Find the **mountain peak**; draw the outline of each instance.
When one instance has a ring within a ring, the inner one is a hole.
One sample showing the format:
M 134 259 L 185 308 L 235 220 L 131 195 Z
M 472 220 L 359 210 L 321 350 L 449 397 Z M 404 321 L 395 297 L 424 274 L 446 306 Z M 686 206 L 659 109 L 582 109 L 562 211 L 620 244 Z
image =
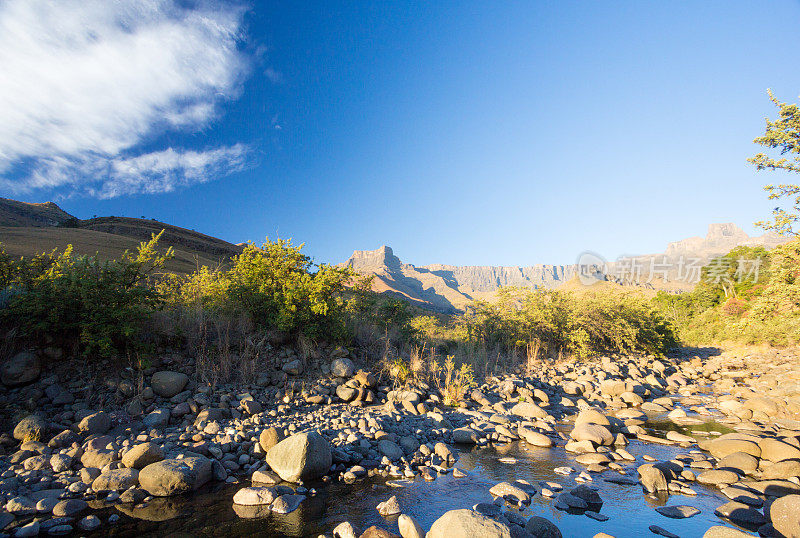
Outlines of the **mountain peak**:
M 748 234 L 734 223 L 713 223 L 708 225 L 708 231 L 706 237 L 707 240 L 729 239 L 738 239 L 745 240 L 749 238 Z
M 392 248 L 386 245 L 383 245 L 374 250 L 358 250 L 354 251 L 350 258 L 343 264 L 358 271 L 374 269 L 382 267 L 395 268 L 399 268 L 401 264 L 400 260 L 394 254 Z

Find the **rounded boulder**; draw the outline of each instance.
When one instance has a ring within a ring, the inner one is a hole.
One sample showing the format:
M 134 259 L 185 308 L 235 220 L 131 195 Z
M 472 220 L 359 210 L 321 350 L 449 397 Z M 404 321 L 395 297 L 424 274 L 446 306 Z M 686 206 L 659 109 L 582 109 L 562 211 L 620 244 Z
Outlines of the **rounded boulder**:
M 279 442 L 267 452 L 266 460 L 270 467 L 285 481 L 294 482 L 318 478 L 327 474 L 332 464 L 331 448 L 329 442 L 315 431 L 293 435 Z

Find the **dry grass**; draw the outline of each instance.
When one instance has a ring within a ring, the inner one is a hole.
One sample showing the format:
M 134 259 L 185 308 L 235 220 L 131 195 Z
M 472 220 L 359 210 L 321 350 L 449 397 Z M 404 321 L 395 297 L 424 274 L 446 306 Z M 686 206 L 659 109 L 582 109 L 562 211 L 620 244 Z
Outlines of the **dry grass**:
M 56 249 L 63 250 L 66 246 L 71 244 L 76 255 L 97 255 L 102 260 L 118 259 L 124 250 L 135 251 L 140 243 L 139 239 L 99 231 L 75 228 L 33 227 L 0 227 L 0 242 L 8 254 L 15 257 L 30 257 Z M 218 266 L 222 258 L 174 245 L 175 257 L 167 263 L 166 269 L 171 272 L 188 274 L 194 271 L 201 265 L 212 267 Z M 165 249 L 170 245 L 168 241 L 162 241 L 158 247 Z

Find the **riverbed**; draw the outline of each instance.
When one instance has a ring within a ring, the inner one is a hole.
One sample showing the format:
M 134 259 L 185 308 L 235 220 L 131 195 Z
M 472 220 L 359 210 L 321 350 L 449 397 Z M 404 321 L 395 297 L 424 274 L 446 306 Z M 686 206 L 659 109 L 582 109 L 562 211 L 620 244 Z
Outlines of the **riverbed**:
M 252 519 L 239 517 L 248 514 L 232 504 L 233 494 L 246 484 L 218 485 L 184 498 L 155 499 L 142 509 L 122 505 L 108 509 L 121 514 L 120 524 L 105 530 L 113 536 L 236 536 L 315 537 L 330 531 L 341 521 L 350 521 L 359 532 L 372 525 L 377 525 L 398 534 L 397 516 L 384 518 L 376 511 L 376 505 L 395 494 L 403 512 L 413 516 L 425 530 L 447 510 L 471 507 L 479 502 L 493 502 L 488 489 L 502 481 L 526 480 L 541 490 L 540 482 L 556 482 L 568 490 L 580 484 L 574 480 L 583 468 L 562 447 L 536 448 L 519 441 L 509 444 L 474 448 L 457 447 L 460 456 L 455 466 L 467 473 L 467 477 L 457 478 L 449 473 L 427 482 L 419 477 L 411 481 L 372 477 L 349 484 L 342 482 L 309 484 L 317 489 L 317 493 L 304 501 L 296 511 L 283 515 L 272 513 Z M 610 519 L 601 522 L 579 513 L 569 513 L 556 509 L 554 500 L 537 493 L 529 506 L 518 512 L 522 517 L 543 516 L 557 525 L 565 537 L 591 537 L 601 531 L 619 538 L 655 536 L 648 527 L 657 525 L 681 537 L 701 536 L 712 525 L 733 525 L 714 515 L 714 509 L 728 500 L 715 489 L 693 484 L 696 496 L 644 494 L 639 484 L 618 484 L 605 480 L 612 477 L 637 479 L 636 467 L 644 462 L 644 454 L 662 461 L 687 453 L 690 449 L 646 443 L 633 440 L 626 449 L 638 459 L 625 465 L 626 476 L 610 469 L 601 474 L 592 474 L 593 480 L 589 484 L 595 486 L 604 502 L 599 512 Z M 688 505 L 700 509 L 699 514 L 687 519 L 671 519 L 657 513 L 654 508 L 665 505 Z M 577 471 L 566 477 L 553 471 L 556 467 L 570 466 Z M 711 431 L 725 428 L 712 423 L 698 426 L 696 430 Z M 502 463 L 500 458 L 515 458 L 516 463 Z

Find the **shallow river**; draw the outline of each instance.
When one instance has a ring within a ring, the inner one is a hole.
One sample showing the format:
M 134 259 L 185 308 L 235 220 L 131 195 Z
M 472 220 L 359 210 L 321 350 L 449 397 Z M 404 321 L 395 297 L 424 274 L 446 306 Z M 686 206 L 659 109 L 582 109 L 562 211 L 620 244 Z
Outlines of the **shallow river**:
M 429 483 L 419 478 L 407 487 L 397 488 L 388 486 L 385 479 L 369 478 L 350 485 L 338 482 L 317 485 L 318 495 L 307 498 L 296 512 L 284 515 L 272 514 L 256 519 L 242 519 L 235 513 L 231 501 L 234 493 L 245 484 L 212 487 L 187 498 L 157 500 L 144 509 L 135 510 L 133 519 L 124 514 L 118 526 L 104 529 L 104 533 L 119 536 L 291 536 L 316 537 L 343 521 L 350 521 L 360 532 L 371 525 L 383 526 L 399 535 L 396 517 L 384 518 L 377 513 L 376 504 L 396 494 L 403 512 L 411 515 L 426 529 L 446 510 L 471 507 L 478 502 L 491 502 L 490 487 L 501 481 L 526 480 L 539 488 L 538 481 L 550 481 L 562 484 L 566 490 L 576 486 L 575 473 L 568 477 L 554 473 L 552 469 L 561 466 L 581 467 L 561 448 L 543 449 L 512 442 L 508 445 L 467 450 L 460 446 L 460 457 L 456 465 L 468 473 L 469 477 L 456 479 L 449 473 Z M 672 495 L 660 498 L 644 494 L 639 485 L 620 485 L 604 481 L 603 477 L 620 476 L 615 471 L 607 471 L 602 475 L 595 474 L 592 484 L 598 488 L 604 503 L 599 511 L 609 517 L 609 521 L 599 522 L 584 515 L 567 513 L 553 508 L 554 501 L 537 494 L 521 516 L 541 515 L 554 522 L 565 537 L 590 537 L 599 532 L 605 532 L 618 538 L 655 536 L 647 527 L 654 524 L 683 537 L 699 537 L 712 525 L 729 524 L 715 516 L 714 509 L 728 500 L 714 490 L 693 483 L 697 496 Z M 630 478 L 637 478 L 636 467 L 644 462 L 640 456 L 648 454 L 660 460 L 669 459 L 688 450 L 677 447 L 647 444 L 633 440 L 627 448 L 638 460 L 626 467 Z M 681 520 L 668 519 L 653 509 L 666 504 L 683 504 L 700 508 L 701 514 Z M 497 460 L 503 457 L 518 458 L 515 464 L 505 464 Z M 129 512 L 124 507 L 109 509 Z

